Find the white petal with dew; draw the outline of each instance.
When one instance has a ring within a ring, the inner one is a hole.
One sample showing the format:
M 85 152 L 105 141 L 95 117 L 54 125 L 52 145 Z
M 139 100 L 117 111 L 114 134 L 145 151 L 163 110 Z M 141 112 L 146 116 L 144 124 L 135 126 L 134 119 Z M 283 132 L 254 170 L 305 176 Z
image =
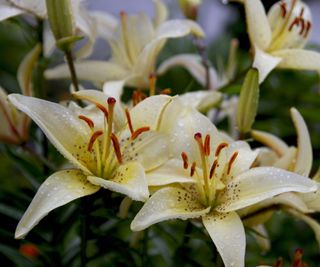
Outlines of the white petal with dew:
M 217 211 L 226 212 L 237 210 L 265 200 L 279 194 L 292 191 L 304 193 L 316 191 L 318 187 L 316 183 L 309 179 L 300 175 L 280 169 L 271 167 L 257 167 L 249 170 L 241 174 L 228 184 L 227 188 L 218 201 L 222 204 L 217 206 Z
M 184 103 L 185 105 L 193 107 L 201 112 L 206 112 L 210 109 L 219 104 L 222 100 L 222 94 L 218 92 L 212 91 L 194 91 L 196 92 L 191 92 L 180 95 L 179 96 L 180 101 Z
M 272 52 L 273 56 L 282 58 L 282 60 L 277 67 L 282 68 L 296 69 L 309 70 L 319 70 L 320 68 L 320 53 L 314 51 L 299 49 L 287 49 L 283 50 L 279 50 Z
M 274 135 L 267 132 L 256 130 L 251 131 L 251 133 L 253 139 L 272 149 L 272 150 L 276 152 L 279 157 L 283 155 L 287 151 L 288 147 L 288 145 L 278 137 Z
M 75 67 L 77 74 L 78 78 L 82 80 L 86 80 L 102 84 L 108 80 L 120 80 L 124 78 L 128 74 L 127 70 L 126 70 L 119 65 L 111 62 L 88 60 L 86 61 L 80 61 L 75 63 Z M 62 64 L 55 67 L 51 69 L 45 71 L 45 77 L 48 79 L 53 79 L 70 78 L 70 74 L 68 66 L 66 64 Z
M 254 68 L 258 69 L 259 73 L 259 83 L 262 83 L 271 71 L 278 66 L 282 59 L 280 56 L 272 55 L 267 53 L 260 49 L 255 44 L 255 53 L 253 65 Z
M 147 201 L 142 208 L 135 217 L 131 224 L 131 229 L 134 231 L 140 231 L 147 228 L 151 225 L 159 222 L 168 220 L 173 219 L 183 219 L 196 218 L 201 216 L 209 212 L 210 208 L 203 207 L 191 193 L 183 189 L 171 187 L 167 187 L 159 190 L 152 195 Z
M 81 162 L 76 155 L 80 152 L 82 158 L 87 158 L 88 154 L 87 147 L 91 134 L 88 127 L 78 117 L 74 112 L 58 104 L 43 100 L 31 97 L 28 97 L 16 94 L 9 95 L 9 100 L 19 109 L 31 117 L 42 130 L 53 144 L 60 152 L 64 156 L 73 163 L 88 173 L 90 173 L 85 162 Z M 78 150 L 78 147 L 84 145 L 85 146 Z
M 293 171 L 295 163 L 297 153 L 297 149 L 294 147 L 289 147 L 285 153 L 272 164 L 273 167 L 279 168 L 291 171 Z
M 170 184 L 175 183 L 194 183 L 195 179 L 191 178 L 190 175 L 190 170 L 185 170 L 183 167 L 183 162 L 180 160 L 174 159 L 170 159 L 172 160 L 169 160 L 164 164 L 159 167 L 147 173 L 147 179 L 149 186 L 158 186 Z
M 252 44 L 256 44 L 262 50 L 266 49 L 269 45 L 272 39 L 272 33 L 264 7 L 260 0 L 244 0 L 245 11 L 249 37 Z
M 32 75 L 41 52 L 41 45 L 37 44 L 24 58 L 21 63 L 18 69 L 17 78 L 21 89 L 23 94 L 27 96 L 31 96 L 33 95 L 32 84 Z
M 143 168 L 140 163 L 134 162 L 129 162 L 119 167 L 113 177 L 111 177 L 108 179 L 98 178 L 100 177 L 89 176 L 88 179 L 91 183 L 116 192 L 126 195 L 132 199 L 138 201 L 144 201 L 148 198 L 149 194 L 147 182 L 145 177 L 145 173 Z
M 90 195 L 98 191 L 99 187 L 95 186 L 88 182 L 86 177 L 81 170 L 65 170 L 57 172 L 48 177 L 46 181 L 41 185 L 27 210 L 18 224 L 15 234 L 15 238 L 23 238 L 32 228 L 38 224 L 40 220 L 44 217 L 51 211 L 74 200 L 84 196 Z
M 297 109 L 293 108 L 290 109 L 290 110 L 292 118 L 293 121 L 297 132 L 298 137 L 297 154 L 294 172 L 304 176 L 309 176 L 312 167 L 313 157 L 312 147 L 309 132 L 306 124 L 303 118 Z
M 244 267 L 245 251 L 246 242 L 244 228 L 242 222 L 239 217 L 235 212 L 227 213 L 228 214 L 214 213 L 213 212 L 203 216 L 203 223 L 210 236 L 214 243 L 226 267 Z

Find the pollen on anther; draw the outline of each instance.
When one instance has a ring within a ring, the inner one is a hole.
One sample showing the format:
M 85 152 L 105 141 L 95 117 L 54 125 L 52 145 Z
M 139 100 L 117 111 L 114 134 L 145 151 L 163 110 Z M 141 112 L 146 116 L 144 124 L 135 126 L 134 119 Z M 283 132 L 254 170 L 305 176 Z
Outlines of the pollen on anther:
M 218 162 L 216 159 L 213 163 L 213 165 L 211 167 L 209 176 L 210 180 L 213 176 L 216 168 L 218 164 Z
M 231 168 L 238 155 L 238 152 L 235 152 L 231 157 L 228 164 L 227 174 L 230 174 Z
M 208 133 L 205 138 L 204 145 L 204 151 L 206 156 L 209 156 L 210 154 L 210 136 Z
M 99 131 L 94 132 L 91 137 L 88 145 L 88 151 L 91 152 L 92 152 L 93 148 L 93 146 L 98 137 L 102 135 L 103 133 L 103 132 L 99 130 Z
M 184 169 L 187 169 L 189 165 L 188 161 L 188 157 L 186 153 L 184 152 L 182 152 L 181 155 L 183 161 L 183 165 Z
M 94 127 L 94 122 L 89 118 L 83 115 L 79 115 L 78 118 L 86 122 L 89 127 L 89 128 L 93 129 Z
M 113 144 L 115 153 L 118 161 L 121 165 L 123 161 L 122 159 L 122 155 L 121 152 L 120 145 L 119 141 L 117 137 L 113 132 L 111 135 L 111 139 Z
M 96 107 L 101 110 L 104 114 L 105 118 L 108 119 L 108 112 L 106 108 L 102 105 L 100 104 L 96 104 Z
M 133 129 L 131 117 L 128 109 L 126 107 L 125 112 L 128 124 L 129 129 L 131 133 L 132 135 L 134 131 Z
M 223 149 L 229 145 L 226 143 L 220 143 L 216 149 L 215 154 L 216 157 L 218 157 Z
M 194 162 L 193 161 L 190 171 L 190 176 L 192 177 L 194 175 L 196 167 L 196 163 Z
M 140 128 L 139 128 L 132 133 L 131 138 L 133 140 L 135 140 L 138 136 L 144 132 L 146 132 L 150 130 L 150 127 L 142 127 Z
M 281 11 L 281 15 L 284 19 L 285 18 L 287 13 L 286 4 L 285 2 L 281 2 L 280 5 Z

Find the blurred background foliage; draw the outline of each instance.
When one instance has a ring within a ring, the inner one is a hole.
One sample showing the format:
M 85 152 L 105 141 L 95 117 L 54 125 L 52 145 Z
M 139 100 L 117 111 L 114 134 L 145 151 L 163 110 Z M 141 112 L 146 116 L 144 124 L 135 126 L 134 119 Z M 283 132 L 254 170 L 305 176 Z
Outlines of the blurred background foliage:
M 0 258 L 1 266 L 70 266 L 79 266 L 80 239 L 79 237 L 81 214 L 87 214 L 86 220 L 89 226 L 87 230 L 89 267 L 116 266 L 212 266 L 212 261 L 216 262 L 217 266 L 222 266 L 220 259 L 216 257 L 214 245 L 201 228 L 185 221 L 178 221 L 162 223 L 152 226 L 148 231 L 138 234 L 131 234 L 129 227 L 131 220 L 142 204 L 136 203 L 131 208 L 128 219 L 120 219 L 117 215 L 123 197 L 105 190 L 85 198 L 85 211 L 81 210 L 77 201 L 51 212 L 24 240 L 14 240 L 13 236 L 16 225 L 29 204 L 39 185 L 53 170 L 41 161 L 35 154 L 46 154 L 55 167 L 61 167 L 64 162 L 62 156 L 49 144 L 48 152 L 42 150 L 43 136 L 34 124 L 31 130 L 33 140 L 31 153 L 18 147 L 0 144 Z M 272 73 L 261 87 L 259 111 L 254 128 L 271 132 L 282 138 L 290 145 L 296 145 L 296 133 L 290 118 L 289 110 L 293 105 L 301 112 L 309 127 L 314 153 L 314 171 L 320 166 L 320 86 L 318 72 L 280 71 L 272 71 Z M 255 266 L 262 263 L 271 265 L 281 256 L 284 260 L 284 266 L 290 266 L 295 248 L 304 248 L 304 261 L 311 267 L 320 267 L 319 248 L 313 233 L 303 222 L 297 221 L 288 215 L 277 211 L 267 225 L 270 235 L 272 249 L 268 252 L 263 253 L 248 231 L 246 266 Z M 20 92 L 16 78 L 16 71 L 21 60 L 37 41 L 37 30 L 33 21 L 20 18 L 15 18 L 10 20 L 0 23 L 0 85 L 9 92 Z M 230 8 L 235 9 L 236 19 L 225 26 L 224 34 L 207 44 L 208 57 L 213 67 L 218 67 L 221 62 L 226 62 L 231 38 L 238 38 L 240 46 L 238 56 L 238 73 L 250 66 L 250 49 L 247 37 L 243 10 L 240 5 L 232 4 Z M 159 79 L 158 86 L 162 88 L 172 88 L 173 94 L 202 89 L 200 85 L 194 80 L 187 71 L 181 68 L 174 68 Z M 169 41 L 159 57 L 159 62 L 177 53 L 197 53 L 190 37 L 179 40 Z M 65 81 L 46 82 L 47 98 L 55 101 L 67 98 L 69 82 Z M 231 95 L 240 92 L 241 79 L 225 90 Z M 62 55 L 57 52 L 49 63 L 53 64 L 63 60 Z M 311 44 L 310 48 L 320 51 L 320 44 Z M 217 126 L 223 129 L 227 123 L 222 122 Z M 267 7 L 276 1 L 264 1 Z M 130 95 L 129 87 L 126 95 Z M 315 219 L 320 219 L 318 214 Z

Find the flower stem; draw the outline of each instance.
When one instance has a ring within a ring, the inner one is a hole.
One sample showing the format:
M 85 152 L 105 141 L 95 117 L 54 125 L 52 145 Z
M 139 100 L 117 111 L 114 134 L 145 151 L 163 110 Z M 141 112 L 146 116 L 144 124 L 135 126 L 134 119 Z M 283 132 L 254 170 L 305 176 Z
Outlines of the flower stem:
M 74 88 L 75 91 L 79 91 L 79 85 L 77 76 L 76 71 L 74 66 L 74 62 L 72 52 L 71 50 L 66 50 L 65 53 L 66 58 L 69 69 L 71 76 L 71 78 Z

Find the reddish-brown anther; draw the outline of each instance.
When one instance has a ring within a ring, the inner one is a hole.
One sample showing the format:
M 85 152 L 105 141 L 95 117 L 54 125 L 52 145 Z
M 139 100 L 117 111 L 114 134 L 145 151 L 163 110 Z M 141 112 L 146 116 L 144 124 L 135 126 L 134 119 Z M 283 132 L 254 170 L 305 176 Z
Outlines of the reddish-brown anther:
M 90 126 L 88 127 L 92 129 L 94 128 L 94 122 L 89 118 L 83 115 L 79 115 L 78 118 L 82 120 L 88 124 L 86 125 Z
M 135 140 L 138 136 L 144 132 L 146 132 L 150 130 L 150 127 L 142 127 L 140 128 L 139 128 L 132 133 L 131 138 L 133 140 Z
M 182 152 L 181 155 L 183 161 L 183 165 L 184 169 L 187 169 L 189 165 L 188 161 L 188 157 L 186 153 L 184 152 Z
M 217 157 L 219 156 L 222 150 L 223 149 L 229 145 L 226 143 L 221 143 L 221 145 L 220 143 L 216 149 L 215 154 L 216 158 Z
M 111 138 L 114 148 L 114 150 L 118 161 L 121 165 L 123 163 L 122 156 L 121 152 L 120 145 L 119 141 L 117 137 L 114 133 L 111 134 Z
M 88 151 L 91 152 L 93 151 L 93 146 L 98 137 L 102 135 L 104 133 L 100 130 L 95 132 L 94 132 L 91 137 L 88 145 Z
M 227 174 L 230 174 L 231 168 L 238 155 L 238 152 L 235 152 L 231 157 L 228 164 Z

